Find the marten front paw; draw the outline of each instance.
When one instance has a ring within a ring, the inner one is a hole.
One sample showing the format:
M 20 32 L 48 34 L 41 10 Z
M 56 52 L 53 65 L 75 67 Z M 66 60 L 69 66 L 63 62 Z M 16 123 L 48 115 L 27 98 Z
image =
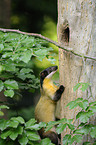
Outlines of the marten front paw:
M 60 85 L 59 89 L 61 93 L 63 93 L 65 89 L 66 88 L 62 85 Z

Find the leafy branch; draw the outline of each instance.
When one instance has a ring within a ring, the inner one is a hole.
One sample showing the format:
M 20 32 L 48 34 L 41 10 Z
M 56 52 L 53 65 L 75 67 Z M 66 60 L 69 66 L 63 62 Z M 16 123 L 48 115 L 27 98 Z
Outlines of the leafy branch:
M 73 54 L 82 58 L 82 57 L 88 59 L 90 59 L 96 61 L 96 57 L 86 56 L 88 55 L 82 55 L 74 52 L 74 51 L 67 48 L 61 44 L 59 44 L 59 43 L 48 38 L 40 34 L 32 33 L 23 32 L 19 30 L 11 29 L 6 29 L 0 28 L 0 31 L 7 32 L 13 32 L 23 34 L 32 36 L 36 37 L 41 38 L 49 42 L 62 49 Z

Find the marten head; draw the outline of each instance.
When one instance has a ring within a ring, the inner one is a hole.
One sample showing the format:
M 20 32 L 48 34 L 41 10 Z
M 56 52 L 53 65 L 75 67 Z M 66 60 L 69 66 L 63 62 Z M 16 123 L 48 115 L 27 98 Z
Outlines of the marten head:
M 42 89 L 43 80 L 46 78 L 51 78 L 53 74 L 57 71 L 58 67 L 59 66 L 51 66 L 53 67 L 49 67 L 41 72 L 40 75 L 40 83 Z

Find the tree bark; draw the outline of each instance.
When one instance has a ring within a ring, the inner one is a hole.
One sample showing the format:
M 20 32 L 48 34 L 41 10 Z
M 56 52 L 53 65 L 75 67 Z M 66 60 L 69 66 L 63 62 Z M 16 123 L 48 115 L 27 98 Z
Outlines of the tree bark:
M 67 106 L 67 108 L 64 107 L 66 106 L 68 102 L 72 101 L 79 97 L 83 97 L 84 99 L 90 97 L 91 95 L 93 96 L 93 100 L 96 100 L 96 61 L 91 60 L 87 59 L 83 59 L 83 55 L 87 55 L 92 57 L 96 56 L 96 5 L 96 1 L 94 0 L 66 0 L 58 0 L 58 28 L 57 26 L 58 32 L 58 42 L 63 45 L 69 49 L 71 49 L 76 53 L 82 54 L 82 58 L 80 58 L 80 57 L 60 49 L 59 50 L 59 62 L 60 80 L 60 84 L 63 84 L 65 87 L 65 91 L 61 99 L 61 118 L 65 117 L 65 118 L 69 119 L 74 118 L 80 109 L 78 108 L 77 108 L 73 110 L 69 110 Z M 88 91 L 83 92 L 79 89 L 75 92 L 73 91 L 73 87 L 80 82 L 91 83 L 91 87 L 88 88 Z M 62 139 L 65 134 L 69 133 L 68 129 L 62 133 Z M 87 138 L 83 139 L 88 141 L 91 137 L 85 137 Z M 92 122 L 96 122 L 93 118 Z
M 0 0 L 0 27 L 9 28 L 10 26 L 10 18 L 11 4 L 11 0 Z

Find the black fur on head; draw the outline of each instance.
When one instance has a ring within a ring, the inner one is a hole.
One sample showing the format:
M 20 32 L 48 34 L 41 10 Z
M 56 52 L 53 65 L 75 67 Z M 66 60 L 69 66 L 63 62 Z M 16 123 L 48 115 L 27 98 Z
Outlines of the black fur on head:
M 53 67 L 49 67 L 44 70 L 40 73 L 40 84 L 42 89 L 42 87 L 43 81 L 46 77 L 50 75 L 51 77 L 51 73 L 53 75 L 55 73 L 58 68 L 58 66 L 51 66 Z M 53 74 L 52 73 L 53 71 Z

